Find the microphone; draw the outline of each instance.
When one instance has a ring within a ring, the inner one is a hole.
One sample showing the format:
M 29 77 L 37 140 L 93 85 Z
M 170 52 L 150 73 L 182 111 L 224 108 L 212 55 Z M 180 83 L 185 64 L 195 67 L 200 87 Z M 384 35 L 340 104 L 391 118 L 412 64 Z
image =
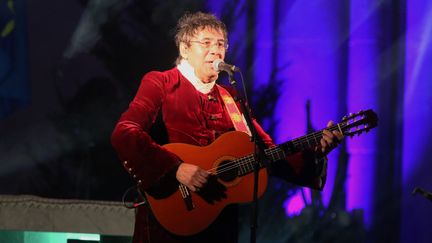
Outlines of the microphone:
M 234 72 L 239 72 L 240 70 L 239 68 L 234 65 L 228 64 L 223 61 L 223 60 L 218 59 L 213 62 L 213 68 L 217 71 L 224 71 L 229 73 Z

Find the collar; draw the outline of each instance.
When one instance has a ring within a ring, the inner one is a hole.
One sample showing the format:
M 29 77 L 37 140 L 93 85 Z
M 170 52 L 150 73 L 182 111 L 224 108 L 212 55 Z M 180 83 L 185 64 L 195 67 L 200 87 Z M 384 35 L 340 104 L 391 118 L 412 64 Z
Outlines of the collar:
M 190 65 L 188 61 L 184 59 L 182 59 L 180 63 L 180 64 L 177 65 L 177 68 L 184 77 L 200 92 L 204 94 L 206 94 L 210 92 L 213 88 L 216 83 L 216 81 L 215 81 L 208 83 L 204 83 L 196 76 L 194 68 Z

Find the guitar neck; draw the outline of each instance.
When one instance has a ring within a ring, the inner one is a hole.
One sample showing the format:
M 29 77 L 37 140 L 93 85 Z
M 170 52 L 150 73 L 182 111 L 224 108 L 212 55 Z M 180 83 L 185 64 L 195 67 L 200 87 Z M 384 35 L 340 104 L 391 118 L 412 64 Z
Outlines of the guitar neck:
M 320 145 L 320 141 L 323 136 L 324 129 L 319 131 L 311 133 L 295 139 L 283 143 L 276 147 L 272 148 L 266 149 L 266 153 L 267 157 L 271 159 L 272 162 L 283 159 L 290 155 L 295 153 L 301 151 L 314 148 Z M 338 131 L 344 134 L 345 124 L 339 123 L 329 127 L 325 129 L 331 132 Z
M 304 150 L 313 148 L 320 145 L 320 141 L 323 136 L 323 134 L 324 128 L 323 130 L 317 131 L 295 139 L 285 143 L 281 144 L 282 148 L 286 148 L 283 150 L 287 150 L 288 155 L 294 153 L 298 151 L 302 151 Z M 335 125 L 333 125 L 325 129 L 331 132 L 335 131 L 339 131 L 342 134 L 344 134 L 345 126 L 343 123 L 339 123 Z
M 285 159 L 288 156 L 300 151 L 302 151 L 313 148 L 320 145 L 320 141 L 323 136 L 323 129 L 292 140 L 271 148 L 266 149 L 265 153 L 267 161 L 272 162 Z M 359 112 L 354 114 L 351 113 L 348 117 L 344 117 L 341 122 L 324 129 L 331 132 L 337 131 L 346 136 L 350 136 L 359 135 L 363 132 L 367 132 L 371 129 L 377 127 L 378 118 L 376 113 L 373 110 L 369 109 L 368 110 Z M 255 161 L 253 154 L 236 160 L 239 170 L 239 175 L 245 175 L 255 170 Z M 259 163 L 260 168 L 264 167 L 264 162 L 260 161 Z
M 302 151 L 313 148 L 320 145 L 320 141 L 323 135 L 323 130 L 311 133 L 301 137 L 288 141 L 277 146 L 271 148 L 265 149 L 266 158 L 268 162 L 273 162 L 285 159 L 288 156 L 300 151 Z M 239 175 L 245 175 L 250 173 L 254 171 L 255 167 L 255 162 L 254 155 L 252 154 L 243 158 L 239 158 L 237 162 L 239 166 Z M 342 132 L 344 125 L 339 123 L 330 127 L 326 128 L 326 130 L 333 131 L 338 131 Z M 259 167 L 263 168 L 265 165 L 263 161 L 259 161 Z

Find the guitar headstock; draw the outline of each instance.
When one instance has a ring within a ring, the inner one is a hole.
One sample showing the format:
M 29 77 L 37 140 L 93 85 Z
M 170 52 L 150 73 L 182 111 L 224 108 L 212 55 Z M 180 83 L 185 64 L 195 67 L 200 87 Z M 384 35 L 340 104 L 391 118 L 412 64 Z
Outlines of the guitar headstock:
M 363 132 L 367 132 L 372 129 L 376 127 L 378 124 L 378 119 L 377 114 L 371 109 L 369 109 L 365 111 L 360 111 L 356 113 L 352 113 L 342 119 L 341 126 L 342 131 L 345 136 L 349 136 L 351 137 L 355 135 L 359 135 Z

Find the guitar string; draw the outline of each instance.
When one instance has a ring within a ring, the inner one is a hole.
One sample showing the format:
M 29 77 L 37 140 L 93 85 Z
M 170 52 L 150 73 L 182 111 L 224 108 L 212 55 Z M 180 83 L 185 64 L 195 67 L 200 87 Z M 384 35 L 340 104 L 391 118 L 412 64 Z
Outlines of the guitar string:
M 251 156 L 252 155 L 249 155 L 241 158 L 239 158 L 231 162 L 213 168 L 208 171 L 210 171 L 215 170 L 219 168 L 221 172 L 222 170 L 224 173 L 227 169 L 231 169 L 235 167 L 240 167 L 237 165 L 244 165 L 248 163 L 250 159 L 246 159 L 243 163 L 241 162 L 243 158 L 247 158 Z M 266 153 L 267 152 L 271 153 L 268 155 L 272 155 L 276 152 L 272 151 L 275 149 L 273 148 L 269 148 L 271 149 L 266 149 Z M 300 143 L 299 141 L 293 140 L 293 144 L 296 145 Z M 227 167 L 229 168 L 224 168 Z M 236 165 L 233 165 L 234 164 Z
M 236 168 L 239 168 L 239 170 L 243 170 L 240 168 L 244 168 L 245 172 L 250 172 L 249 167 L 252 167 L 252 171 L 253 169 L 253 163 L 255 160 L 252 155 L 242 157 L 227 163 L 218 167 L 215 167 L 207 171 L 208 172 L 217 175 Z M 281 153 L 280 152 L 284 153 L 277 147 L 273 148 L 267 149 L 266 148 L 267 156 L 270 156 L 274 157 L 275 153 L 277 155 Z M 285 156 L 278 156 L 279 159 L 281 159 Z M 216 171 L 216 174 L 211 172 Z
M 227 167 L 226 165 L 223 169 L 217 170 L 221 167 L 215 167 L 207 171 L 209 172 L 216 171 L 215 173 L 211 173 L 216 175 L 221 174 L 232 169 L 239 168 L 241 171 L 241 167 L 247 165 L 252 165 L 253 159 L 249 158 L 248 157 L 253 157 L 251 156 L 240 158 L 231 162 L 227 163 Z
M 214 167 L 209 170 L 206 171 L 210 173 L 217 175 L 233 169 L 238 168 L 241 170 L 241 166 L 243 166 L 247 165 L 248 167 L 253 164 L 254 160 L 254 159 L 249 157 L 251 157 L 251 155 L 243 157 L 242 157 L 217 167 Z M 309 134 L 301 138 L 296 139 L 292 140 L 293 145 L 305 144 L 305 140 L 310 140 L 310 137 L 313 137 L 317 146 L 318 144 L 316 137 L 317 135 L 320 136 L 322 135 L 322 129 L 321 131 Z M 269 155 L 273 156 L 275 154 L 279 154 L 276 148 L 272 148 L 266 149 L 266 152 L 269 152 L 268 157 Z M 337 124 L 325 129 L 332 131 L 335 130 L 339 130 Z M 347 125 L 344 123 L 340 123 L 343 125 L 340 127 L 344 130 Z M 310 146 L 310 144 L 308 141 L 308 146 Z M 212 172 L 215 171 L 215 173 Z
M 240 172 L 243 167 L 245 172 L 248 172 L 253 170 L 253 164 L 254 160 L 252 155 L 248 155 L 250 156 L 243 157 L 235 160 L 226 164 L 229 166 L 225 166 L 223 169 L 217 170 L 217 169 L 222 167 L 215 167 L 207 171 L 210 172 L 216 170 L 216 173 L 213 174 L 217 175 L 223 173 L 232 169 L 239 168 Z M 267 151 L 269 151 L 268 156 L 270 156 L 274 157 L 275 153 L 277 156 L 281 152 L 283 153 L 283 151 L 277 151 L 278 150 L 277 146 L 276 148 L 272 148 Z M 278 156 L 279 160 L 285 156 Z M 249 169 L 250 166 L 252 170 Z M 247 166 L 247 168 L 244 167 Z
M 237 168 L 241 169 L 241 166 L 245 166 L 246 165 L 249 167 L 254 161 L 254 160 L 251 155 L 248 156 L 239 158 L 235 160 L 222 165 L 217 167 L 215 167 L 207 171 L 210 172 L 217 171 L 216 175 L 222 173 L 223 173 L 232 169 Z M 277 148 L 277 146 L 275 150 L 275 148 L 266 149 L 266 154 L 269 156 L 273 156 L 273 155 L 278 153 Z M 296 145 L 301 144 L 301 143 L 297 141 L 293 141 L 293 144 Z
M 254 159 L 251 158 L 251 155 L 244 157 L 235 160 L 231 162 L 225 164 L 218 167 L 215 167 L 207 171 L 210 172 L 217 171 L 216 175 L 230 170 L 235 168 L 239 168 L 241 171 L 241 167 L 247 165 L 249 170 L 249 166 L 252 166 Z M 321 135 L 323 131 L 319 131 L 308 135 L 303 138 L 300 138 L 292 141 L 294 145 L 304 144 L 306 142 L 301 142 L 301 140 L 307 140 L 306 137 L 314 137 L 315 143 L 317 143 L 318 144 L 316 140 L 316 135 Z M 265 151 L 268 152 L 268 156 L 272 156 L 276 153 L 279 153 L 273 148 L 269 149 Z M 334 125 L 326 129 L 331 130 L 336 130 L 337 126 L 338 125 Z M 346 127 L 343 124 L 342 127 Z M 308 145 L 310 146 L 310 144 L 308 141 Z

